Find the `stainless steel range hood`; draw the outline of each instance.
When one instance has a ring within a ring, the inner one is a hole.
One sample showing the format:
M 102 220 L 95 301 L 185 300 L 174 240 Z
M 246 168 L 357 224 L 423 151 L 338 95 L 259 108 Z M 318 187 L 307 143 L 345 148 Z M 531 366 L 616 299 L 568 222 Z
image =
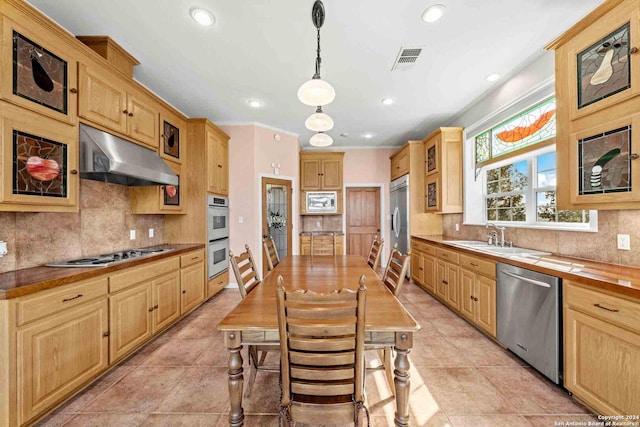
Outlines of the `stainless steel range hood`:
M 174 185 L 179 185 L 178 176 L 170 169 L 156 152 L 97 129 L 81 123 L 80 128 L 80 177 L 105 182 L 131 186 Z

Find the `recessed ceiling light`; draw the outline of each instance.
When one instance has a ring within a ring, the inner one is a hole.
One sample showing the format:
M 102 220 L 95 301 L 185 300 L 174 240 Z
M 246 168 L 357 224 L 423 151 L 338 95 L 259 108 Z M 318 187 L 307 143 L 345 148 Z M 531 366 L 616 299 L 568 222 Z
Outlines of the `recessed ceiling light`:
M 215 17 L 208 11 L 204 9 L 199 8 L 195 8 L 190 11 L 191 17 L 199 24 L 203 26 L 209 26 L 215 23 Z
M 496 73 L 494 73 L 485 77 L 485 81 L 486 80 L 490 82 L 493 82 L 499 79 L 500 77 L 500 75 Z
M 426 23 L 432 23 L 438 21 L 444 15 L 446 7 L 441 4 L 436 4 L 427 8 L 422 14 L 422 20 Z
M 391 105 L 396 101 L 392 98 L 386 97 L 381 100 L 381 103 L 384 105 Z
M 250 107 L 254 108 L 258 108 L 262 107 L 263 103 L 261 100 L 257 99 L 250 99 L 246 102 L 248 103 Z
M 363 136 L 365 139 L 369 139 L 373 138 L 373 134 L 371 133 L 367 133 L 363 134 Z

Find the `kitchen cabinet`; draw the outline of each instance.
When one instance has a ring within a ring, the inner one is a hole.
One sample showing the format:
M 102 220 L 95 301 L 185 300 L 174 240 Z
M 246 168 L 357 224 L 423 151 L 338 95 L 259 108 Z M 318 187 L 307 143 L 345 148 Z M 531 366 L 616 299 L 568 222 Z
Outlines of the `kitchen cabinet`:
M 227 196 L 229 192 L 228 181 L 228 138 L 225 138 L 217 132 L 207 129 L 206 133 L 207 143 L 207 157 L 208 171 L 207 178 L 208 186 L 207 190 L 211 193 Z
M 331 237 L 326 235 L 319 234 L 314 236 L 314 245 L 324 251 L 330 250 L 333 245 L 333 241 Z M 301 255 L 311 255 L 311 239 L 310 235 L 300 235 L 300 245 Z M 344 235 L 335 235 L 336 243 L 336 255 L 345 255 L 344 246 Z
M 78 128 L 7 103 L 0 101 L 1 142 L 0 169 L 1 182 L 0 189 L 0 211 L 59 212 L 78 212 L 79 177 L 78 170 Z
M 463 316 L 490 335 L 495 338 L 497 333 L 496 308 L 496 282 L 495 263 L 466 255 L 460 254 L 459 261 L 460 273 L 459 277 L 461 294 L 460 297 L 460 311 Z
M 640 301 L 615 296 L 605 292 L 588 289 L 570 281 L 565 281 L 563 291 L 564 303 L 564 357 L 565 387 L 598 412 L 605 415 L 636 415 L 640 413 L 640 384 L 637 380 L 640 376 Z
M 390 178 L 392 181 L 404 175 L 410 173 L 410 153 L 409 146 L 405 146 L 405 147 L 390 157 L 391 163 Z
M 181 280 L 180 273 L 176 271 L 155 280 L 151 282 L 153 303 L 152 319 L 153 333 L 158 332 L 179 318 L 181 314 L 180 307 L 180 282 Z
M 448 251 L 442 250 L 438 248 L 436 251 L 439 259 L 436 260 L 436 294 L 446 302 L 449 306 L 457 311 L 460 311 L 460 294 L 458 276 L 458 267 L 454 262 L 450 262 L 440 259 L 443 254 L 446 256 Z M 457 258 L 457 254 L 451 252 L 450 258 Z
M 159 124 L 160 140 L 159 154 L 166 160 L 175 163 L 182 164 L 186 157 L 187 147 L 187 123 L 185 119 L 167 108 L 163 106 L 160 110 Z
M 23 17 L 20 24 L 2 15 L 2 30 L 3 48 L 0 54 L 0 73 L 4 78 L 0 80 L 0 97 L 9 102 L 47 117 L 72 125 L 77 125 L 77 63 L 73 50 L 69 48 L 55 32 L 42 26 L 36 25 Z
M 463 164 L 463 149 L 462 138 L 463 128 L 442 127 L 437 130 L 424 140 L 425 158 L 425 171 L 426 175 L 425 182 L 425 212 L 450 213 L 463 213 L 463 174 L 462 170 Z
M 180 281 L 181 285 L 181 314 L 185 314 L 201 303 L 205 298 L 205 272 L 204 263 L 201 262 L 181 270 L 181 277 Z
M 102 67 L 89 65 L 83 63 L 79 64 L 79 95 L 78 105 L 79 116 L 107 129 L 124 135 L 145 146 L 158 150 L 159 142 L 158 111 L 160 107 L 140 90 L 129 84 L 121 77 Z
M 151 314 L 153 310 L 151 282 L 144 282 L 135 286 L 110 296 L 109 301 L 110 335 L 110 362 L 115 362 L 149 339 L 153 333 L 152 318 Z
M 436 252 L 435 247 L 421 242 L 416 239 L 411 239 L 411 254 L 412 264 L 410 269 L 411 273 L 411 278 L 421 287 L 433 293 L 436 293 L 436 263 L 435 256 Z
M 342 190 L 343 184 L 343 164 L 344 152 L 302 152 L 300 155 L 300 170 L 301 184 L 300 189 L 303 191 L 321 191 Z
M 164 185 L 160 186 L 151 186 L 131 187 L 129 188 L 131 204 L 131 211 L 135 214 L 185 214 L 184 194 L 186 193 L 181 165 L 168 161 L 164 161 L 178 177 L 179 181 L 179 185 L 175 186 Z

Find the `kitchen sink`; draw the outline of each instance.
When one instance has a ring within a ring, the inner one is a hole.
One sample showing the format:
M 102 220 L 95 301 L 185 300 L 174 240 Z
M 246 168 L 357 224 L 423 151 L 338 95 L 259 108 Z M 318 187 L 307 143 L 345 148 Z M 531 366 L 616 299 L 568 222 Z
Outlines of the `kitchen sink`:
M 482 241 L 452 240 L 445 240 L 444 243 L 447 243 L 452 245 L 469 246 L 474 246 L 472 247 L 479 246 L 488 246 L 486 241 Z
M 445 241 L 445 243 L 477 251 L 495 255 L 507 256 L 537 255 L 551 255 L 551 253 L 537 250 L 515 247 L 504 247 L 489 245 L 483 241 L 464 241 Z

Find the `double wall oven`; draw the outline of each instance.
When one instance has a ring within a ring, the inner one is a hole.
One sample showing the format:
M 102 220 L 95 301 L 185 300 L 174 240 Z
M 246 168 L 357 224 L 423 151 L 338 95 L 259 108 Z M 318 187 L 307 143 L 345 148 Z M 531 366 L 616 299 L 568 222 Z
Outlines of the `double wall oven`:
M 229 226 L 229 213 L 228 198 L 210 195 L 208 197 L 207 223 L 208 251 L 208 278 L 210 279 L 228 269 Z

